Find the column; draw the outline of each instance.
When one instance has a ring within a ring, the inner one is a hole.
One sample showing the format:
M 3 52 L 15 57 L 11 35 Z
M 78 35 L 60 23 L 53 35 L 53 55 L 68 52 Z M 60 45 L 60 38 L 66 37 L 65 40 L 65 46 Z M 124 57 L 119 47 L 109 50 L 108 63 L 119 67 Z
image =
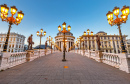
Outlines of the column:
M 92 38 L 91 36 L 91 50 L 93 50 Z
M 94 37 L 95 39 L 94 40 L 95 46 L 95 50 L 98 50 L 96 39 L 96 37 Z
M 61 42 L 61 49 L 63 52 L 63 42 Z
M 71 42 L 67 42 L 66 45 L 66 49 L 68 53 L 69 46 L 69 43 Z
M 69 42 L 69 49 L 71 45 L 70 42 L 69 40 Z
M 103 38 L 103 48 L 106 48 L 105 47 L 104 40 Z M 103 49 L 104 51 L 105 53 L 106 51 L 107 50 Z
M 117 42 L 116 37 L 114 37 L 115 41 L 114 40 L 115 43 L 116 53 L 118 53 L 117 43 L 116 40 Z
M 114 52 L 113 40 L 111 36 L 111 43 L 110 41 L 111 45 L 111 48 L 113 48 L 112 51 L 113 54 Z
M 87 48 L 89 51 L 89 37 L 87 37 Z

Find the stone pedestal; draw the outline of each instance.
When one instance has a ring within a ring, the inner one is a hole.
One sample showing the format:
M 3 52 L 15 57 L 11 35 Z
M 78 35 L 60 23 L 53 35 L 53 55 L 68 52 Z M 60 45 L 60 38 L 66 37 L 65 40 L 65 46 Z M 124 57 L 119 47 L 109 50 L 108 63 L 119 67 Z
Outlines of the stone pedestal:
M 12 53 L 6 52 L 2 52 L 4 53 L 0 53 L 1 54 L 0 59 L 0 70 L 4 70 L 9 68 L 10 67 L 9 64 L 9 58 L 11 54 Z
M 103 54 L 101 53 L 104 51 L 100 50 L 96 50 L 95 53 L 96 59 L 95 60 L 99 62 L 102 62 L 102 58 Z
M 34 56 L 34 50 L 27 50 L 26 61 L 31 61 L 35 59 Z
M 91 53 L 89 49 L 88 51 L 88 57 L 90 58 L 91 57 Z
M 119 56 L 120 60 L 120 64 L 119 69 L 128 73 L 130 73 L 130 54 L 122 53 L 120 53 Z

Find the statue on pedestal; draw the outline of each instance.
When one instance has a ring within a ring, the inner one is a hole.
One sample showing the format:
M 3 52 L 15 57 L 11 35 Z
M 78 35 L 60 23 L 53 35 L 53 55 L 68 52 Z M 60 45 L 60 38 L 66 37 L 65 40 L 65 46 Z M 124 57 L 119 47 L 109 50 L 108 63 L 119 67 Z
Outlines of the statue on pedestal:
M 47 49 L 47 40 L 45 43 L 45 49 Z
M 98 50 L 100 50 L 100 45 L 101 45 L 100 41 L 100 37 L 97 35 L 96 34 L 96 39 L 98 47 Z
M 33 40 L 32 42 L 32 35 L 33 37 L 32 33 L 30 37 L 29 35 L 27 42 L 28 42 L 28 50 L 32 50 L 32 44 L 34 44 Z

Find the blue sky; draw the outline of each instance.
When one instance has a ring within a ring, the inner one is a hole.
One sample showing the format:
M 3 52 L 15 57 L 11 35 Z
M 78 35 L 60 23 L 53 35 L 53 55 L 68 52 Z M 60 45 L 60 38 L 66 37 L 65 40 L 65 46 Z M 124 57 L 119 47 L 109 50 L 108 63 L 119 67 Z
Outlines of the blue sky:
M 94 32 L 95 35 L 98 31 L 103 31 L 108 33 L 109 34 L 119 34 L 119 29 L 118 31 L 117 26 L 112 26 L 112 27 L 108 24 L 106 15 L 108 11 L 112 11 L 115 6 L 120 7 L 120 10 L 124 5 L 129 6 L 130 6 L 130 0 L 0 0 L 0 5 L 3 4 L 7 4 L 8 7 L 15 5 L 19 12 L 21 10 L 23 11 L 25 15 L 23 19 L 19 25 L 12 25 L 12 27 L 11 32 L 15 32 L 23 35 L 26 37 L 25 44 L 27 44 L 27 39 L 29 35 L 33 34 L 33 40 L 35 43 L 35 45 L 33 46 L 39 45 L 40 41 L 40 39 L 36 34 L 37 31 L 40 31 L 41 28 L 43 28 L 43 30 L 47 32 L 46 36 L 42 38 L 42 44 L 44 44 L 46 39 L 46 37 L 51 36 L 54 38 L 58 32 L 58 26 L 64 22 L 68 23 L 66 24 L 67 26 L 70 25 L 71 27 L 71 31 L 76 38 L 82 35 L 84 31 L 87 31 L 87 29 L 91 29 L 89 30 Z M 126 23 L 121 25 L 122 34 L 128 35 L 127 39 L 130 39 L 130 14 Z M 8 23 L 6 22 L 2 22 L 0 19 L 0 29 L 2 33 L 6 33 L 8 30 Z M 10 17 L 10 13 L 9 11 L 9 15 Z M 120 14 L 121 16 L 121 11 Z

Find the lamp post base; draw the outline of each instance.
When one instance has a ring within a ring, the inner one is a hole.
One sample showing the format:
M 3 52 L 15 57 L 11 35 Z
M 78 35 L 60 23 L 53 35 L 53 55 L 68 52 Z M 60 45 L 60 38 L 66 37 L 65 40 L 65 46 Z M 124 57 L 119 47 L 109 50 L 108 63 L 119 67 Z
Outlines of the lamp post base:
M 66 59 L 62 59 L 63 62 L 67 60 Z

